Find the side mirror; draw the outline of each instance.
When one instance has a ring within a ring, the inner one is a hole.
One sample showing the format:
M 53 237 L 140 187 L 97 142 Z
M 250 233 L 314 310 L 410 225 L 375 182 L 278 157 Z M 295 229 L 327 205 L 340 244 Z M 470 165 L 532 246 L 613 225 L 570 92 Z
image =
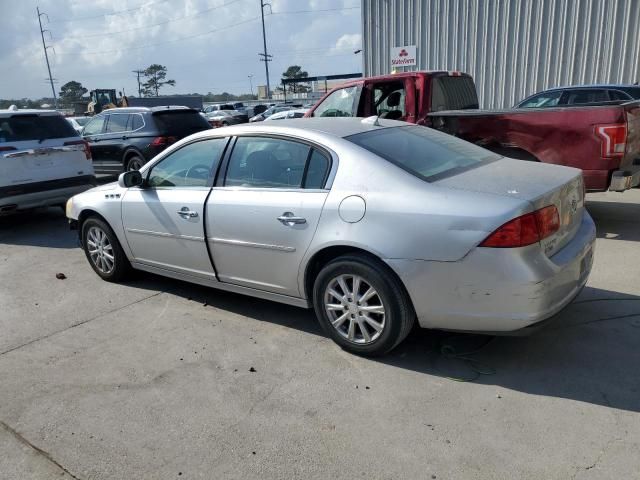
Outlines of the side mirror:
M 118 185 L 122 188 L 128 188 L 138 186 L 142 186 L 143 182 L 143 178 L 141 173 L 137 170 L 128 171 L 123 173 L 119 175 L 118 180 Z

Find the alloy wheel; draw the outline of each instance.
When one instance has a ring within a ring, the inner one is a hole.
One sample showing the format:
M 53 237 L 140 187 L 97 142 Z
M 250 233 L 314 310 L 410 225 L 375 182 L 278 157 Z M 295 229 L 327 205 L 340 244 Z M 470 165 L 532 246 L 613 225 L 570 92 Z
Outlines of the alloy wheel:
M 87 233 L 87 237 L 86 241 L 87 245 L 87 249 L 91 260 L 97 269 L 104 274 L 109 274 L 114 270 L 115 264 L 115 260 L 113 248 L 106 233 L 103 230 L 96 226 L 91 226 Z
M 357 275 L 350 275 L 344 274 L 336 277 L 329 282 L 325 291 L 324 300 L 324 307 L 331 324 L 341 336 L 350 342 L 362 345 L 372 343 L 379 338 L 385 327 L 385 307 L 381 297 L 374 287 L 363 278 Z

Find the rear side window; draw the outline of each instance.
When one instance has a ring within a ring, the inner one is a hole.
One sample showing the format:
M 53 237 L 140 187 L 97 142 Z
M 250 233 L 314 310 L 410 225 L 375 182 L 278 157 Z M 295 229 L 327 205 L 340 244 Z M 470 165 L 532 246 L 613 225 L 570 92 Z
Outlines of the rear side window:
M 626 93 L 621 91 L 615 90 L 609 90 L 609 95 L 612 101 L 613 100 L 617 100 L 628 101 L 632 98 Z
M 329 161 L 325 156 L 305 144 L 278 138 L 254 137 L 239 137 L 234 147 L 229 163 L 225 180 L 225 186 L 238 186 L 252 188 L 307 188 L 314 189 L 323 188 L 329 167 Z
M 593 103 L 610 101 L 606 90 L 589 89 L 591 90 L 579 90 L 571 91 L 567 92 L 567 98 L 566 103 L 569 105 L 573 105 Z
M 143 120 L 142 115 L 138 114 L 133 114 L 130 116 L 129 129 L 130 131 L 134 131 L 139 129 L 143 127 L 144 123 Z
M 196 132 L 211 128 L 206 119 L 196 111 L 168 111 L 166 112 L 154 113 L 153 117 L 161 134 L 180 137 L 189 135 Z
M 379 129 L 349 136 L 346 139 L 379 156 L 418 177 L 427 181 L 432 181 L 452 175 L 500 158 L 499 156 L 487 150 L 457 138 L 429 128 L 420 126 L 408 126 Z
M 432 104 L 431 109 L 433 111 L 456 110 L 467 109 L 477 109 L 479 106 L 475 85 L 472 78 L 467 76 L 437 76 L 432 79 L 431 86 L 432 90 L 431 97 Z
M 106 133 L 115 133 L 124 132 L 127 130 L 127 126 L 128 120 L 130 116 L 127 114 L 109 114 L 108 119 L 107 128 Z
M 64 117 L 56 115 L 48 115 L 44 116 L 28 114 L 19 114 L 6 118 L 0 118 L 0 143 L 25 141 L 34 140 L 44 140 L 79 136 L 71 125 Z
M 528 99 L 521 103 L 517 108 L 535 108 L 550 107 L 554 107 L 558 105 L 562 96 L 563 92 L 562 90 L 555 90 L 557 91 L 544 92 Z
M 361 88 L 358 85 L 337 90 L 330 94 L 313 112 L 313 117 L 351 117 L 356 116 L 356 112 L 359 101 Z

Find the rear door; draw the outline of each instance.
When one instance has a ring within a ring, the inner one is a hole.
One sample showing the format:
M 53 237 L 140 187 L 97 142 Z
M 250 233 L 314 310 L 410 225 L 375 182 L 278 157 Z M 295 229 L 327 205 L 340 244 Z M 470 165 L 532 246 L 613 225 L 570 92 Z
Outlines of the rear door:
M 84 144 L 71 125 L 59 114 L 33 114 L 17 113 L 0 119 L 0 186 L 7 186 L 74 178 L 93 175 L 92 163 L 87 158 Z
M 331 164 L 330 156 L 317 147 L 284 137 L 258 136 L 242 136 L 237 139 L 229 158 L 225 176 L 213 190 L 208 202 L 207 213 L 207 225 L 208 239 L 220 281 L 295 297 L 303 296 L 298 287 L 298 274 L 300 263 L 313 238 L 328 191 L 324 188 Z
M 125 193 L 122 203 L 122 219 L 128 244 L 136 261 L 148 265 L 184 274 L 210 278 L 214 273 L 205 242 L 204 207 L 222 153 L 227 143 L 227 138 L 216 138 L 192 142 L 172 152 L 157 163 L 147 173 L 144 188 L 133 187 Z

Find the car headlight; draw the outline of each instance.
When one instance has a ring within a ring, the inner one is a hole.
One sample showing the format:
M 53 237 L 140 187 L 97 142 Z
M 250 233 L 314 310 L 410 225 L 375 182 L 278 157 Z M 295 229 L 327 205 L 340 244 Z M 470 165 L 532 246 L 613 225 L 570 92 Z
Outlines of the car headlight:
M 67 218 L 72 218 L 73 204 L 73 197 L 72 197 L 67 200 L 65 210 L 65 214 Z

